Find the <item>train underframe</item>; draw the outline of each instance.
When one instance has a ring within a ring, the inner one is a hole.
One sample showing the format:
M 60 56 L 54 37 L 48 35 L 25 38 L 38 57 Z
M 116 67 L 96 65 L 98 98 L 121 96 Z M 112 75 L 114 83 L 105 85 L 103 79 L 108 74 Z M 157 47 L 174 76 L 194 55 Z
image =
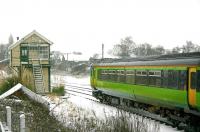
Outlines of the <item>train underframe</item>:
M 190 113 L 187 113 L 183 110 L 185 109 L 175 108 L 168 108 L 161 106 L 157 106 L 149 104 L 145 104 L 140 102 L 138 102 L 128 99 L 117 97 L 103 93 L 101 90 L 96 90 L 93 90 L 93 96 L 98 99 L 99 99 L 101 103 L 105 103 L 109 105 L 120 106 L 120 108 L 125 108 L 126 111 L 126 108 L 136 108 L 158 115 L 163 118 L 167 118 L 167 120 L 171 122 L 173 127 L 177 127 L 179 129 L 183 129 L 186 131 L 196 131 L 200 131 L 200 117 L 198 116 L 196 116 Z

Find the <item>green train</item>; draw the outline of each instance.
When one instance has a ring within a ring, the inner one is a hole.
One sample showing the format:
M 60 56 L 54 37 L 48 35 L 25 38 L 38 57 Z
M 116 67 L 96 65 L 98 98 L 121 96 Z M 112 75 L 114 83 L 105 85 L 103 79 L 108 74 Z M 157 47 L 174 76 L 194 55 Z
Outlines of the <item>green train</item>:
M 149 108 L 149 106 L 159 107 L 159 108 L 177 111 L 181 114 L 183 112 L 200 117 L 200 57 L 187 57 L 183 58 L 173 59 L 174 58 L 147 60 L 143 61 L 139 60 L 130 62 L 123 62 L 103 63 L 95 64 L 91 66 L 91 77 L 90 79 L 93 90 L 93 96 L 101 101 L 105 101 L 120 104 L 127 104 L 128 106 L 131 104 L 143 104 Z

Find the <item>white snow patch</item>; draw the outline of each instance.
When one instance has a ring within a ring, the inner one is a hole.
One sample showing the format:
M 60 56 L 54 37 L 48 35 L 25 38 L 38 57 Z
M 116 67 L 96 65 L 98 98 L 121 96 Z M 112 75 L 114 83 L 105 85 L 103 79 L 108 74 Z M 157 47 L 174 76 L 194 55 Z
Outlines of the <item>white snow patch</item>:
M 91 118 L 93 117 L 101 119 L 105 119 L 105 117 L 110 117 L 115 116 L 118 110 L 115 107 L 109 106 L 92 101 L 81 97 L 75 96 L 70 95 L 66 100 L 58 99 L 61 101 L 52 101 L 55 103 L 51 103 L 51 107 L 50 105 L 53 114 L 57 115 L 58 119 L 64 123 L 68 126 L 72 125 L 73 127 L 73 119 L 75 118 L 80 119 L 81 117 L 79 116 L 87 116 L 87 118 Z M 82 84 L 89 86 L 90 82 L 90 80 L 89 76 L 87 77 L 81 78 L 77 78 L 70 76 L 61 76 L 57 75 L 55 78 L 54 82 L 61 82 L 65 84 L 66 85 L 74 84 L 77 85 L 84 85 Z M 160 132 L 176 132 L 179 131 L 175 128 L 170 127 L 172 126 L 167 126 L 164 124 L 160 124 Z M 148 120 L 150 121 L 149 124 L 153 124 L 156 122 L 152 120 Z M 132 114 L 133 118 L 137 115 L 133 114 Z
M 0 79 L 4 79 L 8 77 L 8 75 L 4 70 L 0 70 Z

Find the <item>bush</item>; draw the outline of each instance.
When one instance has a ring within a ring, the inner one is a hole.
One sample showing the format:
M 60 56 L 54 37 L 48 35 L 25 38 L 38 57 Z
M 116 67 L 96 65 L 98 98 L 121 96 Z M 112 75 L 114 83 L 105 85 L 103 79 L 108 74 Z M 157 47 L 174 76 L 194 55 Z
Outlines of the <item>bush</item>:
M 65 92 L 64 89 L 64 85 L 60 85 L 62 86 L 54 87 L 53 86 L 52 93 L 53 93 L 57 95 L 58 96 L 64 96 Z
M 0 85 L 0 95 L 7 91 L 13 87 L 20 82 L 20 79 L 18 77 L 14 76 L 10 77 L 9 77 L 3 80 Z

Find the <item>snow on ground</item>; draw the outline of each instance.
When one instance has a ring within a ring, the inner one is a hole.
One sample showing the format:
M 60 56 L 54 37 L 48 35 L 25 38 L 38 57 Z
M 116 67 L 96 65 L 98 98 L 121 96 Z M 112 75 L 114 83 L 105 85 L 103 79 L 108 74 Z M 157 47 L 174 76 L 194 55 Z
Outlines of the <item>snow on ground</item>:
M 73 121 L 74 122 L 75 120 L 88 119 L 97 118 L 101 120 L 107 118 L 105 117 L 109 117 L 116 116 L 117 113 L 119 113 L 117 109 L 111 106 L 109 106 L 80 97 L 76 96 L 69 95 L 68 97 L 67 95 L 67 99 L 60 99 L 56 97 L 52 97 L 50 98 L 52 103 L 50 105 L 52 113 L 58 117 L 58 119 L 68 126 L 74 127 Z M 89 86 L 90 80 L 89 76 L 81 78 L 77 78 L 70 76 L 61 76 L 57 75 L 51 77 L 53 84 L 66 84 L 64 85 L 70 84 L 74 84 L 78 85 L 79 84 L 83 84 Z M 169 126 L 164 125 L 159 123 L 160 132 L 177 132 L 178 130 Z M 151 120 L 148 124 L 153 124 L 158 123 Z M 133 118 L 137 115 L 132 114 L 131 115 Z
M 8 77 L 8 75 L 4 70 L 0 70 L 0 79 L 6 79 L 4 78 Z
M 89 76 L 79 77 L 67 76 L 55 75 L 54 75 L 52 76 L 51 77 L 52 82 L 50 82 L 54 85 L 59 84 L 74 84 L 77 85 L 75 84 L 79 85 L 83 86 L 81 85 L 90 86 L 90 78 Z

